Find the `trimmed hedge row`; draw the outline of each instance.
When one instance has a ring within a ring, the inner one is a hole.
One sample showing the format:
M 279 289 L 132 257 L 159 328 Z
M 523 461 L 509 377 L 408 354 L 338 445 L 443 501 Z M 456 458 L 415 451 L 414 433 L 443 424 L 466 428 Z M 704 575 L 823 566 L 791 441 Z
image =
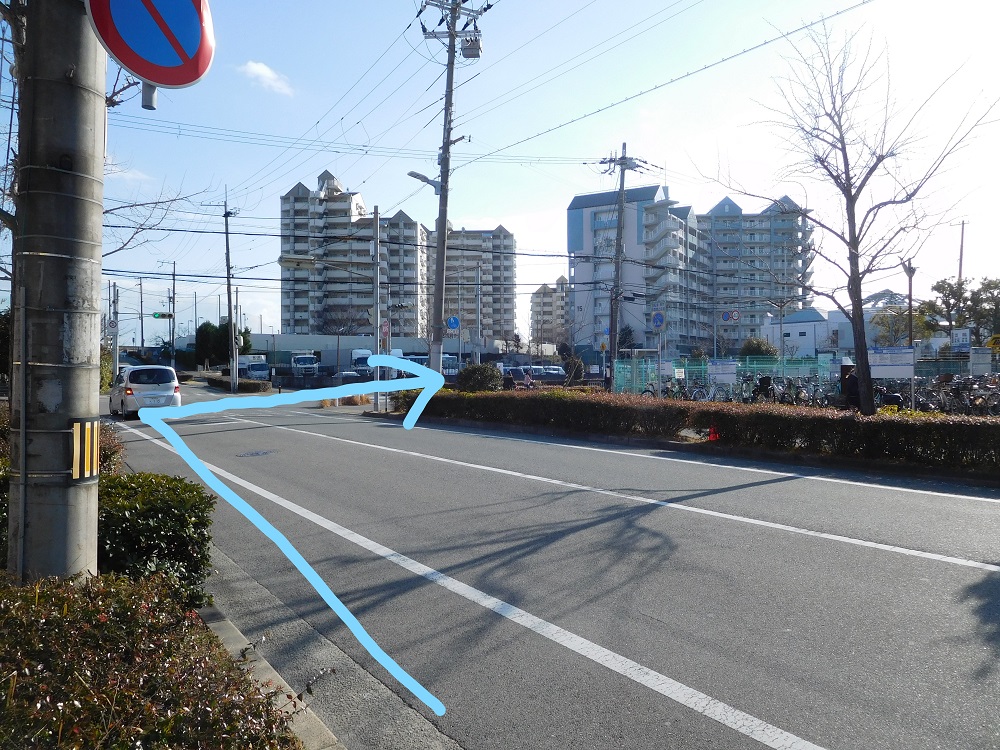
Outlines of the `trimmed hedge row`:
M 949 469 L 967 469 L 1000 473 L 1000 419 L 902 411 L 889 407 L 872 416 L 860 416 L 856 412 L 775 405 L 675 401 L 620 394 L 593 393 L 564 389 L 547 390 L 488 393 L 437 392 L 422 413 L 436 417 L 554 428 L 591 433 L 676 439 L 684 429 L 701 431 L 706 436 L 712 429 L 719 445 L 902 462 Z M 394 394 L 395 411 L 407 411 L 419 392 L 407 391 Z
M 272 391 L 272 386 L 270 381 L 255 380 L 240 378 L 237 383 L 237 391 L 247 393 L 260 393 Z M 215 374 L 207 374 L 205 377 L 207 385 L 214 388 L 227 391 L 231 391 L 231 382 L 229 377 Z
M 292 734 L 274 698 L 296 709 L 301 698 L 269 686 L 264 691 L 230 656 L 196 613 L 180 606 L 168 581 L 163 576 L 134 581 L 112 575 L 79 581 L 47 579 L 28 586 L 15 585 L 0 576 L 0 748 L 151 748 L 222 748 L 268 750 L 301 750 L 302 744 Z

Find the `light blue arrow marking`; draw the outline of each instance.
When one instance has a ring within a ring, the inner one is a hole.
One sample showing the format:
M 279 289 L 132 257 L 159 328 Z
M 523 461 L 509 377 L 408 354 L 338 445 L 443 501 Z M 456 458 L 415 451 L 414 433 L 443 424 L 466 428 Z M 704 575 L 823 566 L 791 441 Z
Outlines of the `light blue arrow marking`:
M 213 474 L 187 446 L 177 433 L 162 421 L 210 413 L 271 407 L 354 395 L 422 389 L 403 421 L 404 428 L 411 429 L 432 396 L 443 386 L 443 375 L 411 361 L 384 355 L 373 355 L 367 360 L 371 367 L 389 367 L 407 371 L 417 377 L 388 381 L 356 383 L 342 386 L 306 390 L 288 394 L 231 398 L 176 407 L 144 408 L 138 411 L 139 419 L 154 429 L 172 445 L 178 454 L 206 484 L 274 542 L 348 628 L 363 647 L 401 684 L 438 716 L 445 714 L 445 706 L 401 667 L 372 639 L 353 615 L 283 534 Z

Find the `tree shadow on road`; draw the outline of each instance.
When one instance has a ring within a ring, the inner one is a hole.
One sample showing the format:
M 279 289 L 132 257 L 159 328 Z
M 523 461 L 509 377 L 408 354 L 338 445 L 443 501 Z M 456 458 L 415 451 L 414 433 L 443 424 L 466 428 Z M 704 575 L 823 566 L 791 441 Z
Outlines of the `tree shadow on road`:
M 980 581 L 965 588 L 959 602 L 974 602 L 973 612 L 979 620 L 976 633 L 991 650 L 991 654 L 987 656 L 983 663 L 973 675 L 978 679 L 984 679 L 992 675 L 1000 664 L 1000 574 L 992 573 Z

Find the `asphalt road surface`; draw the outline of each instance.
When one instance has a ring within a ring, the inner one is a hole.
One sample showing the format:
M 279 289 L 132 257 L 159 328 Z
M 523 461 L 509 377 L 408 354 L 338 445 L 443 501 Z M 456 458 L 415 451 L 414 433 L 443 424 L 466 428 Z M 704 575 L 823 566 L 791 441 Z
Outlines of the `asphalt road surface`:
M 448 709 L 440 717 L 372 657 L 273 541 L 226 502 L 219 501 L 214 528 L 217 574 L 210 583 L 222 610 L 251 638 L 261 639 L 262 653 L 298 690 L 325 665 L 338 669 L 315 683 L 312 707 L 349 748 L 457 747 L 479 750 L 605 748 L 1000 749 L 1000 492 L 931 480 L 871 476 L 567 440 L 426 425 L 407 431 L 397 422 L 367 419 L 356 410 L 300 405 L 203 415 L 172 423 L 192 451 L 286 538 L 384 651 Z M 151 428 L 135 420 L 122 429 L 131 468 L 196 476 Z M 186 402 L 217 398 L 197 386 L 185 386 Z

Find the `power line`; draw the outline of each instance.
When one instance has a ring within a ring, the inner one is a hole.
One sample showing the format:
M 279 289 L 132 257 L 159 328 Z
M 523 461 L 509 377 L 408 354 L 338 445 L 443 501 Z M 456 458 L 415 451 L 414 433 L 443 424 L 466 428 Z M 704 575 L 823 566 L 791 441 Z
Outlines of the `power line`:
M 662 83 L 619 100 L 593 111 L 569 120 L 490 152 L 482 157 L 473 158 L 456 167 L 456 170 L 508 149 L 518 146 L 624 104 L 675 83 L 740 57 L 831 19 L 847 13 L 872 2 L 872 0 L 861 0 L 861 2 L 832 14 L 803 25 L 795 29 L 764 41 L 737 53 L 722 58 L 693 71 L 688 72 Z

